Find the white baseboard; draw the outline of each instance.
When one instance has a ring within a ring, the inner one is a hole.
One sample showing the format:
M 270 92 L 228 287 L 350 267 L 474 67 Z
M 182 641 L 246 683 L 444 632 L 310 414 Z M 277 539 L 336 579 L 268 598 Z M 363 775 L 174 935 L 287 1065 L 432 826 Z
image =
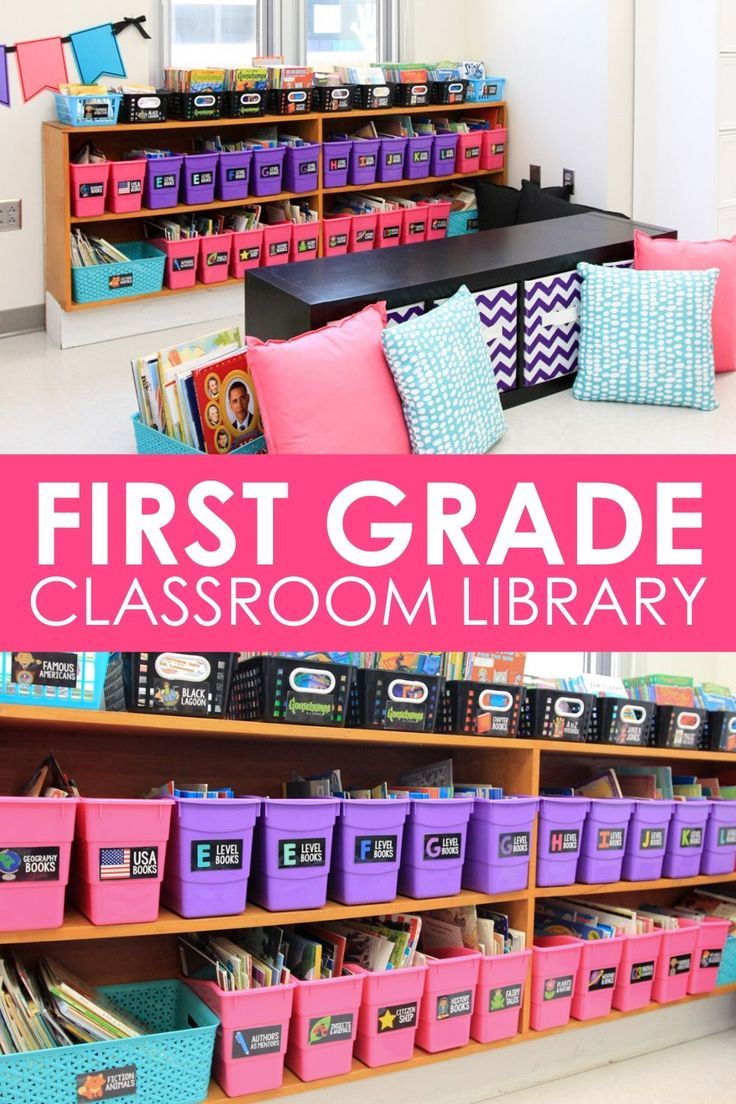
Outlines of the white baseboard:
M 46 293 L 46 330 L 50 340 L 60 348 L 70 348 L 186 325 L 204 323 L 226 317 L 244 315 L 244 289 L 242 284 L 233 284 L 219 288 L 215 286 L 169 297 L 127 303 L 123 300 L 110 306 L 70 312 L 63 311 L 52 295 Z
M 430 1101 L 434 1104 L 471 1104 L 617 1062 L 674 1046 L 736 1027 L 736 995 L 732 993 L 691 1004 L 685 1004 L 620 1019 L 563 1034 L 554 1034 L 463 1058 L 455 1058 L 331 1088 L 319 1087 L 295 1097 L 295 1104 L 386 1104 L 398 1101 Z

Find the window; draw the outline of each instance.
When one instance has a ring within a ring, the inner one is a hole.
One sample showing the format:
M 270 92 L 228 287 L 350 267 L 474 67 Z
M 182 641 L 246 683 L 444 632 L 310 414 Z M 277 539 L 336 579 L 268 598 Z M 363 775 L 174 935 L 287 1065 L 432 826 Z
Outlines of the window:
M 260 8 L 264 5 L 258 0 L 168 0 L 168 56 L 165 64 L 178 68 L 190 68 L 214 66 L 236 67 L 249 65 L 252 57 L 260 52 L 259 41 Z
M 379 10 L 381 6 L 377 0 L 306 0 L 306 63 L 316 69 L 322 69 L 344 64 L 368 65 L 379 60 Z
M 528 652 L 524 673 L 529 676 L 543 678 L 554 678 L 573 677 L 586 673 L 605 675 L 620 675 L 620 655 L 613 653 L 566 653 Z

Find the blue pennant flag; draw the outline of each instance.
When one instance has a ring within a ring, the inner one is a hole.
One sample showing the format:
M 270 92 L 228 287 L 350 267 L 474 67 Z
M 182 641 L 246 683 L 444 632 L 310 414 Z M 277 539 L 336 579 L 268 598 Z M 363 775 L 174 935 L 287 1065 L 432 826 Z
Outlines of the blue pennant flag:
M 103 75 L 123 77 L 127 75 L 120 52 L 117 39 L 113 32 L 112 25 L 109 23 L 70 34 L 71 44 L 81 81 L 85 84 L 93 84 Z

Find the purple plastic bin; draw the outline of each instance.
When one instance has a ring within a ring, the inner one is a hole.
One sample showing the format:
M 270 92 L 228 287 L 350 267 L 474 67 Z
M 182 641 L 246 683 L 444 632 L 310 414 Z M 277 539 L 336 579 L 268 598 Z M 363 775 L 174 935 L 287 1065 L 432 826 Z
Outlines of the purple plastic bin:
M 259 798 L 219 799 L 177 799 L 172 814 L 169 846 L 162 890 L 162 902 L 182 917 L 222 916 L 240 914 L 245 910 L 247 885 L 250 870 L 253 830 L 261 803 Z
M 430 172 L 434 135 L 418 135 L 409 138 L 405 163 L 405 177 L 410 180 L 427 178 Z
M 179 186 L 183 161 L 183 155 L 173 155 L 168 157 L 149 159 L 144 185 L 144 206 L 153 209 L 167 208 L 178 204 Z
M 190 205 L 210 203 L 214 201 L 217 166 L 219 154 L 215 152 L 185 155 L 181 174 L 180 191 L 181 202 Z
M 402 180 L 404 175 L 405 158 L 408 139 L 396 136 L 382 136 L 379 158 L 378 171 L 378 181 L 383 182 L 396 182 Z
M 537 798 L 520 796 L 497 800 L 476 798 L 469 822 L 466 855 L 462 880 L 463 888 L 490 894 L 526 889 L 529 879 L 529 867 L 534 820 L 539 802 Z
M 719 800 L 711 802 L 711 809 L 705 832 L 705 840 L 700 873 L 707 875 L 733 873 L 736 859 L 736 800 Z
M 346 187 L 348 181 L 348 176 L 350 165 L 350 156 L 353 142 L 351 139 L 324 142 L 322 147 L 323 167 L 323 188 L 330 188 Z
M 332 899 L 347 905 L 392 902 L 396 896 L 401 855 L 404 824 L 409 811 L 409 799 L 362 800 L 355 799 L 341 802 L 335 825 L 332 868 L 329 883 L 329 894 Z
M 256 825 L 250 891 L 251 898 L 269 911 L 292 910 L 323 907 L 326 901 L 334 825 L 341 802 L 335 798 L 294 800 L 264 798 Z
M 629 825 L 622 871 L 622 879 L 632 881 L 655 880 L 661 878 L 666 847 L 669 824 L 674 808 L 674 802 L 662 800 L 636 800 Z
M 286 151 L 286 147 L 260 149 L 254 147 L 250 171 L 250 186 L 251 194 L 259 197 L 275 195 L 282 191 L 283 169 Z
M 252 150 L 221 151 L 217 168 L 217 199 L 224 201 L 238 200 L 247 198 L 249 186 L 250 166 L 252 158 Z
M 430 163 L 430 174 L 434 176 L 452 175 L 455 171 L 459 133 L 437 133 L 434 138 Z
M 286 154 L 284 162 L 284 189 L 297 193 L 315 192 L 318 186 L 319 169 L 320 143 L 315 143 L 302 147 L 286 146 Z
M 690 799 L 684 802 L 676 802 L 669 828 L 667 844 L 663 867 L 663 876 L 667 878 L 679 878 L 692 877 L 699 874 L 705 842 L 705 832 L 712 802 L 705 799 Z
M 620 880 L 629 823 L 634 805 L 633 800 L 618 798 L 591 799 L 583 834 L 580 857 L 578 862 L 577 881 L 588 884 L 616 882 Z
M 379 152 L 382 144 L 380 139 L 355 139 L 352 144 L 350 159 L 349 181 L 351 185 L 369 185 L 376 182 L 378 168 Z
M 454 798 L 450 799 L 412 799 L 404 834 L 402 861 L 398 887 L 401 894 L 416 898 L 454 895 L 460 892 L 469 817 L 473 809 L 474 798 Z
M 541 886 L 565 886 L 575 882 L 585 819 L 590 803 L 587 798 L 563 797 L 541 797 L 539 807 L 536 885 Z

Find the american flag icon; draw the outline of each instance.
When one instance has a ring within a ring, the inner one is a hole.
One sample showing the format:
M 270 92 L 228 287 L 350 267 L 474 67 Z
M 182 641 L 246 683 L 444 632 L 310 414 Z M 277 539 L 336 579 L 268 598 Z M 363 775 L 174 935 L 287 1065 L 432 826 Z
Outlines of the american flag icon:
M 100 880 L 108 880 L 129 878 L 131 873 L 131 848 L 101 848 L 100 853 Z

